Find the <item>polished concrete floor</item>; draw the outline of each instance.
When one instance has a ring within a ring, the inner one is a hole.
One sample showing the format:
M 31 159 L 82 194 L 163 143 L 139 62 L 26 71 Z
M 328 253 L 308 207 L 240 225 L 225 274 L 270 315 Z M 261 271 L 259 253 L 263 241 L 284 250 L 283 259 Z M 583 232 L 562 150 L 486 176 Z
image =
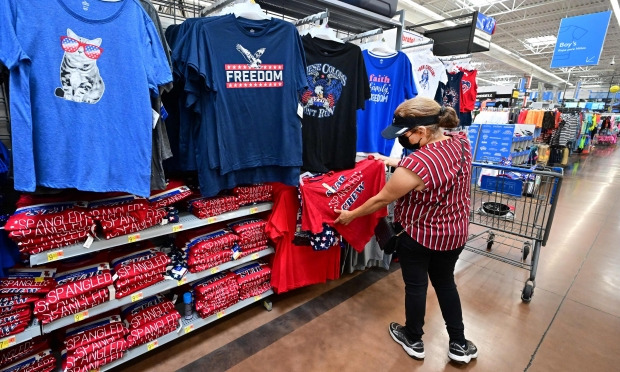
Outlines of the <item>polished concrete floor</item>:
M 404 322 L 404 287 L 397 263 L 390 271 L 375 269 L 346 276 L 337 281 L 301 289 L 273 298 L 273 310 L 268 312 L 258 305 L 233 314 L 170 345 L 163 346 L 125 367 L 127 371 L 314 371 L 442 371 L 465 370 L 488 371 L 620 371 L 620 149 L 601 147 L 589 155 L 573 156 L 568 167 L 548 244 L 541 251 L 534 297 L 529 304 L 522 303 L 520 296 L 527 274 L 525 270 L 470 252 L 463 253 L 456 269 L 456 278 L 463 304 L 466 336 L 478 345 L 479 359 L 465 366 L 450 363 L 447 354 L 448 338 L 433 289 L 429 288 L 425 333 L 426 358 L 422 361 L 411 359 L 388 335 L 388 324 L 392 321 Z

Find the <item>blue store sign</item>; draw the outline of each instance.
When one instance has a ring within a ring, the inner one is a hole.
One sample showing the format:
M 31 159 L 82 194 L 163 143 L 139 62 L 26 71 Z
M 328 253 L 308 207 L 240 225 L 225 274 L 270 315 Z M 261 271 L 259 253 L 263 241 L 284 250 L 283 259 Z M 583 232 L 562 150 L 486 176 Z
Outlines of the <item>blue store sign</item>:
M 479 131 L 479 137 L 475 155 L 475 161 L 481 161 L 498 162 L 510 156 L 515 126 L 516 125 L 504 124 L 483 124 Z
M 612 12 L 607 10 L 606 12 L 596 13 L 566 18 L 562 19 L 558 33 L 557 40 L 550 68 L 572 67 L 577 66 L 598 65 L 610 20 Z
M 476 24 L 476 28 L 477 28 L 491 35 L 493 35 L 495 31 L 496 24 L 496 20 L 481 13 L 478 13 L 478 16 Z

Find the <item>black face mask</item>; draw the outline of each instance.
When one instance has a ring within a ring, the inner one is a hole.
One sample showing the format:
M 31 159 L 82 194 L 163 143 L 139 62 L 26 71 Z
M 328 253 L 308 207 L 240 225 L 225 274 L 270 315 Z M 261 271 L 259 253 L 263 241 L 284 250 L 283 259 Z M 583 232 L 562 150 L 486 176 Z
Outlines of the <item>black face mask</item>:
M 420 147 L 421 137 L 417 144 L 412 144 L 409 142 L 409 138 L 406 136 L 399 136 L 398 139 L 399 144 L 404 148 L 411 151 L 415 151 L 419 150 L 421 146 Z

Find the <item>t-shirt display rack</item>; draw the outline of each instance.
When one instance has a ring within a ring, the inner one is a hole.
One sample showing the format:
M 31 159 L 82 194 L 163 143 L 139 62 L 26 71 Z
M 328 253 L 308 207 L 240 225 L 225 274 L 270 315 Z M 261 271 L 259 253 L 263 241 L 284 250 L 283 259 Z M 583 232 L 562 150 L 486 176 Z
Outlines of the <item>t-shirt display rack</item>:
M 397 28 L 397 42 L 396 49 L 400 51 L 402 30 L 404 26 L 404 10 L 398 10 L 399 20 L 388 18 L 340 1 L 332 0 L 292 1 L 256 0 L 264 10 L 290 18 L 300 19 L 325 10 L 329 12 L 330 27 L 351 34 L 360 33 L 379 28 L 386 29 Z M 198 273 L 189 273 L 180 280 L 165 280 L 121 299 L 112 299 L 102 304 L 82 312 L 59 319 L 42 326 L 36 319 L 21 333 L 0 339 L 0 351 L 69 325 L 74 324 L 114 309 L 204 278 L 220 272 L 238 267 L 274 253 L 274 248 L 270 247 L 264 250 L 234 261 L 229 262 Z M 199 219 L 188 213 L 181 213 L 178 223 L 157 226 L 135 233 L 107 240 L 101 239 L 95 240 L 86 248 L 82 243 L 33 255 L 29 258 L 31 266 L 43 265 L 51 262 L 68 259 L 112 248 L 126 244 L 165 236 L 179 232 L 272 210 L 273 203 L 261 203 L 205 219 Z M 146 344 L 140 345 L 126 351 L 123 357 L 109 364 L 103 366 L 98 370 L 108 370 L 146 353 L 161 345 L 171 342 L 238 310 L 262 300 L 274 293 L 272 289 L 261 294 L 241 301 L 204 319 L 194 312 L 191 319 L 181 319 L 177 331 L 162 336 Z M 270 303 L 265 301 L 265 305 L 270 311 Z M 182 21 L 184 17 L 179 17 L 174 21 Z

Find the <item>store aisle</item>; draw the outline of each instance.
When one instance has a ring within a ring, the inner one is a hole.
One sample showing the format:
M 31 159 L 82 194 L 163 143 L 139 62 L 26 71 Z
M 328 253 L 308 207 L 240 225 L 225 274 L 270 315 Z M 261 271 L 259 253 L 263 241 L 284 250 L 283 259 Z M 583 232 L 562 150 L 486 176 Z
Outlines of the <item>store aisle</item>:
M 575 156 L 572 164 L 565 169 L 566 175 L 558 208 L 548 244 L 541 253 L 536 289 L 531 304 L 522 304 L 520 294 L 527 271 L 465 251 L 457 265 L 456 276 L 463 304 L 467 337 L 479 345 L 479 359 L 466 366 L 450 364 L 447 355 L 448 339 L 433 288 L 429 288 L 425 332 L 426 359 L 422 361 L 411 359 L 388 335 L 388 324 L 392 321 L 404 322 L 404 287 L 398 265 L 393 265 L 391 272 L 373 270 L 346 277 L 338 281 L 295 291 L 284 296 L 274 297 L 273 311 L 267 312 L 258 305 L 231 316 L 168 347 L 164 347 L 126 367 L 127 371 L 280 371 L 442 371 L 465 370 L 488 371 L 610 371 L 620 369 L 620 248 L 617 241 L 620 235 L 620 151 L 602 146 L 588 156 Z

